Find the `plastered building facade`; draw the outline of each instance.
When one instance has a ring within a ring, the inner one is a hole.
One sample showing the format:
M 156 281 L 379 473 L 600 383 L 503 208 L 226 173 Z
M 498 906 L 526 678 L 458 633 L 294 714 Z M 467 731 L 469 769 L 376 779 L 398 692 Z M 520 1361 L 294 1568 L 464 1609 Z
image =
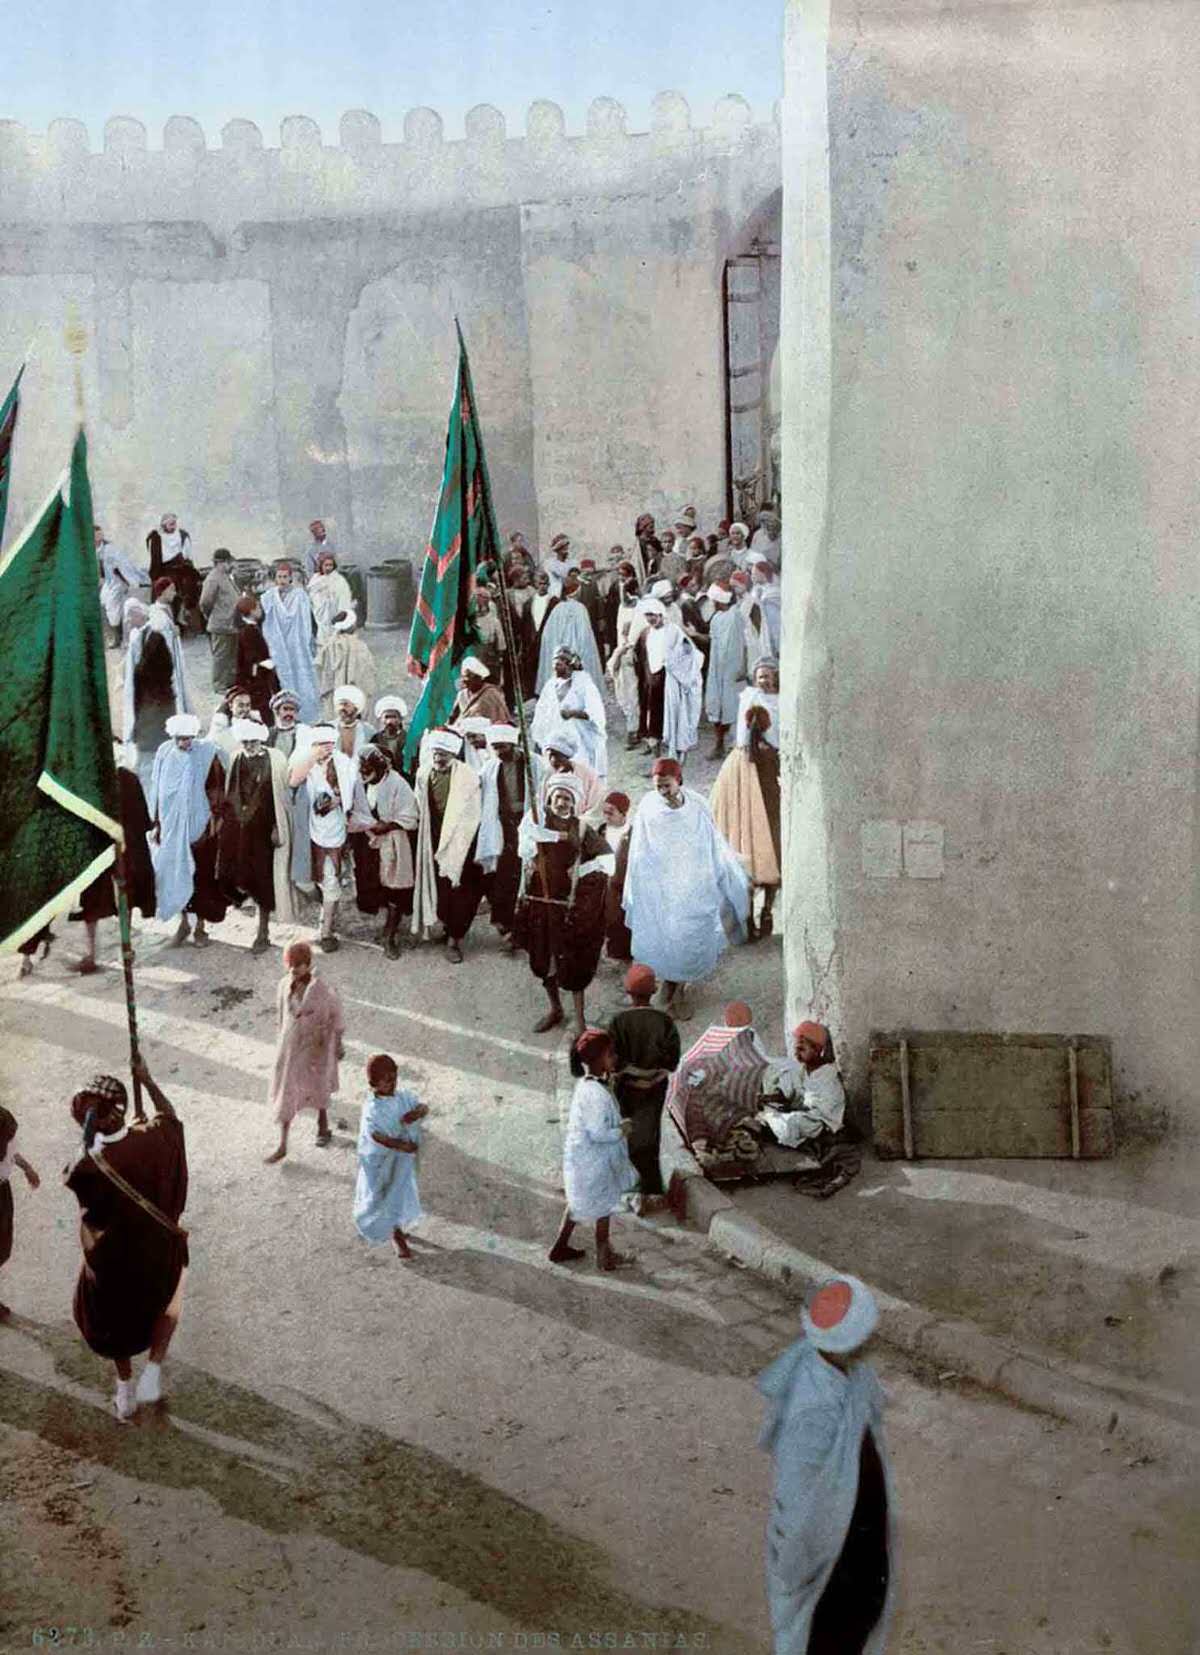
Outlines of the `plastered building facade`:
M 136 119 L 111 119 L 95 152 L 78 121 L 56 120 L 43 136 L 0 123 L 0 358 L 14 365 L 33 341 L 10 521 L 18 523 L 62 465 L 74 405 L 61 333 L 68 308 L 76 306 L 94 341 L 84 365 L 97 509 L 111 538 L 135 546 L 163 510 L 176 509 L 202 555 L 223 543 L 240 555 L 270 557 L 305 544 L 309 519 L 323 516 L 336 543 L 358 561 L 422 556 L 436 499 L 455 360 L 454 314 L 468 339 L 500 524 L 544 545 L 559 530 L 592 551 L 626 540 L 641 509 L 665 518 L 690 502 L 708 529 L 725 513 L 730 466 L 723 298 L 725 264 L 760 236 L 778 238 L 779 134 L 776 115 L 727 96 L 699 130 L 683 97 L 665 92 L 654 103 L 651 131 L 631 135 L 619 103 L 597 99 L 582 135 L 569 135 L 557 105 L 535 102 L 518 137 L 489 106 L 470 112 L 462 139 L 448 140 L 433 109 L 409 110 L 400 143 L 385 143 L 374 115 L 347 113 L 334 145 L 305 117 L 285 120 L 275 149 L 248 120 L 229 122 L 212 149 L 194 120 L 171 119 L 157 149 Z

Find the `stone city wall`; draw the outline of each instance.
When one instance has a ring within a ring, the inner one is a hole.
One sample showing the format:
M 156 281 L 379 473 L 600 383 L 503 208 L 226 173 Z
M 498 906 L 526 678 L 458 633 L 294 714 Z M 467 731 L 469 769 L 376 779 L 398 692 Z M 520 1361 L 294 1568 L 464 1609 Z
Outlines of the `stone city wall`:
M 756 121 L 741 97 L 721 99 L 706 130 L 694 129 L 685 99 L 670 92 L 656 98 L 651 131 L 630 135 L 619 103 L 596 99 L 583 136 L 570 136 L 556 104 L 532 104 L 523 137 L 509 137 L 497 109 L 473 109 L 462 140 L 448 141 L 433 109 L 408 111 L 400 144 L 383 143 L 379 120 L 361 110 L 343 116 L 336 148 L 307 117 L 284 120 L 276 150 L 248 120 L 227 123 L 214 150 L 195 121 L 173 117 L 153 151 L 139 121 L 110 119 L 97 153 L 80 122 L 59 119 L 42 136 L 0 122 L 0 376 L 33 344 L 9 524 L 34 507 L 63 463 L 72 418 L 71 369 L 60 342 L 67 308 L 76 306 L 94 342 L 83 365 L 97 509 L 111 539 L 135 547 L 163 510 L 176 509 L 204 555 L 224 543 L 241 555 L 269 557 L 305 544 L 307 521 L 324 516 L 334 541 L 359 561 L 422 554 L 437 493 L 455 358 L 453 317 L 459 315 L 471 354 L 499 520 L 542 544 L 561 529 L 592 551 L 628 537 L 639 509 L 666 515 L 692 501 L 706 526 L 724 514 L 725 455 L 721 268 L 780 187 L 778 123 Z

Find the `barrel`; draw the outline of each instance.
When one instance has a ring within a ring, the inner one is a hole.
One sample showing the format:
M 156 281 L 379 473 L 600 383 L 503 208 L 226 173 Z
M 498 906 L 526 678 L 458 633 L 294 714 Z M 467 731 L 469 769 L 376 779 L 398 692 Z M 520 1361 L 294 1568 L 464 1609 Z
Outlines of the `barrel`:
M 357 626 L 361 627 L 366 624 L 368 616 L 368 597 L 367 584 L 361 571 L 356 564 L 349 562 L 339 562 L 338 569 L 349 585 L 355 606 Z
M 406 560 L 394 559 L 373 566 L 368 570 L 367 591 L 367 605 L 372 620 L 368 623 L 372 630 L 392 630 L 402 627 L 413 606 L 413 586 L 411 566 Z

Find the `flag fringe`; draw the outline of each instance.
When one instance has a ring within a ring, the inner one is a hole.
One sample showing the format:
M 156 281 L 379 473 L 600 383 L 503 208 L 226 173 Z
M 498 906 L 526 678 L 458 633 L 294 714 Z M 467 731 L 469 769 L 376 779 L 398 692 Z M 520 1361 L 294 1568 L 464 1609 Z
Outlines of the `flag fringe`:
M 15 931 L 0 941 L 0 957 L 18 952 L 22 943 L 28 940 L 60 914 L 74 905 L 76 899 L 107 868 L 116 863 L 116 845 L 110 845 L 81 873 L 47 902 Z
M 122 824 L 98 809 L 88 801 L 67 788 L 48 772 L 44 770 L 37 783 L 37 788 L 70 813 L 77 815 L 91 825 L 108 834 L 120 846 L 124 846 L 124 832 Z

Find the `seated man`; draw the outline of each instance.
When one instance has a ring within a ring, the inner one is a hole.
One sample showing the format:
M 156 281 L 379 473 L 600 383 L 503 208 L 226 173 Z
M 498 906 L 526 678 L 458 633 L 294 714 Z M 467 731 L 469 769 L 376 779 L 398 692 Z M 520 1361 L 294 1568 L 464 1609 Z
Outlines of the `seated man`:
M 779 1143 L 793 1149 L 820 1136 L 824 1132 L 839 1133 L 844 1121 L 845 1095 L 827 1028 L 819 1023 L 805 1020 L 793 1033 L 795 1061 L 781 1060 L 770 1063 L 763 1077 L 762 1106 L 758 1117 Z

